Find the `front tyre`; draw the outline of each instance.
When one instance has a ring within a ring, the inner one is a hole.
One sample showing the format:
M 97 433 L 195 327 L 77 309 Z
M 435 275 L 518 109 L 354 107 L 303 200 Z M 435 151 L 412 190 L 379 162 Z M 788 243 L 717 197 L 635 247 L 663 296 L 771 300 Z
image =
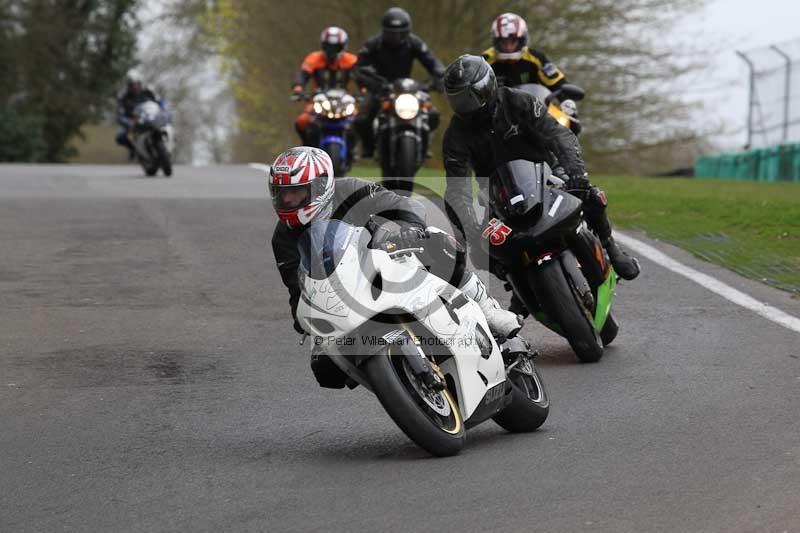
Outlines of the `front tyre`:
M 492 418 L 500 426 L 510 432 L 530 432 L 539 428 L 547 419 L 549 412 L 549 398 L 547 394 L 541 377 L 532 362 L 527 357 L 521 359 L 509 368 L 508 377 L 512 387 L 512 403 Z
M 435 456 L 450 456 L 458 454 L 464 445 L 466 437 L 464 425 L 458 408 L 449 392 L 445 391 L 438 392 L 429 390 L 414 376 L 405 358 L 399 355 L 393 356 L 383 352 L 371 358 L 366 364 L 364 369 L 372 384 L 376 395 L 386 411 L 401 430 L 418 445 Z
M 404 177 L 413 178 L 417 170 L 417 153 L 418 147 L 416 138 L 409 135 L 402 135 L 397 140 L 395 156 L 396 166 L 396 173 L 398 177 Z
M 323 146 L 323 150 L 328 154 L 332 162 L 334 171 L 334 176 L 339 177 L 344 177 L 348 169 L 347 168 L 347 163 L 341 157 L 341 148 L 339 144 L 333 143 L 328 143 Z
M 581 362 L 598 362 L 603 354 L 603 343 L 595 328 L 590 314 L 579 297 L 575 288 L 564 273 L 559 261 L 554 260 L 539 270 L 536 274 L 536 283 L 534 288 L 537 298 L 546 313 L 559 325 L 564 336 Z

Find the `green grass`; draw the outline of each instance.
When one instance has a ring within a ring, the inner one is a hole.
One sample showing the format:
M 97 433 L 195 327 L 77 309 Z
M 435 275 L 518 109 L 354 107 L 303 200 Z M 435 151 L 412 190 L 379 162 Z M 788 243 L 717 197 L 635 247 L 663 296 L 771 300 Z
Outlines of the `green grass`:
M 639 230 L 650 237 L 674 244 L 705 260 L 718 264 L 745 276 L 800 295 L 800 183 L 767 183 L 724 180 L 706 180 L 675 178 L 653 178 L 594 176 L 593 182 L 606 190 L 609 198 L 609 216 L 616 227 Z M 444 179 L 440 170 L 424 168 L 418 181 L 437 194 L 444 193 Z M 380 174 L 379 169 L 368 167 L 357 167 L 351 175 L 373 179 Z
M 609 213 L 615 225 L 644 231 L 648 235 L 674 244 L 702 258 L 754 279 L 800 294 L 800 184 L 666 178 L 598 177 L 593 180 L 606 190 L 609 198 Z
M 445 181 L 442 169 L 434 169 L 422 167 L 418 172 L 415 178 L 415 189 L 419 193 L 428 196 L 436 195 L 443 196 L 445 189 Z M 381 173 L 380 168 L 364 166 L 356 166 L 347 174 L 350 176 L 379 181 Z

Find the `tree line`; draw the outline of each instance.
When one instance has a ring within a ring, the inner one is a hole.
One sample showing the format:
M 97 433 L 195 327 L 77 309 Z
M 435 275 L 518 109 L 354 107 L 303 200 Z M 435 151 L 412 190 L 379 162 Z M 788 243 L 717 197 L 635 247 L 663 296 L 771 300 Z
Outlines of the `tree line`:
M 206 153 L 205 158 L 215 162 L 265 160 L 298 141 L 292 124 L 302 105 L 289 103 L 290 82 L 306 53 L 318 48 L 321 29 L 333 25 L 344 27 L 350 35 L 348 50 L 357 53 L 363 41 L 380 31 L 380 17 L 387 8 L 398 4 L 413 16 L 413 31 L 422 37 L 445 65 L 463 53 L 479 53 L 490 46 L 489 24 L 500 13 L 512 11 L 528 20 L 530 45 L 544 51 L 588 96 L 579 106 L 584 129 L 580 137 L 591 172 L 642 173 L 667 170 L 690 162 L 706 145 L 705 135 L 689 121 L 690 108 L 674 80 L 704 67 L 687 48 L 663 39 L 680 17 L 690 16 L 706 0 L 536 0 L 415 0 L 363 2 L 353 0 L 288 2 L 269 0 L 0 0 L 0 63 L 7 67 L 0 79 L 0 161 L 65 161 L 75 152 L 71 143 L 85 125 L 102 120 L 111 122 L 114 110 L 113 95 L 120 89 L 125 71 L 138 63 L 146 78 L 165 94 L 175 109 L 180 160 L 197 160 L 197 149 Z M 442 126 L 435 136 L 433 165 L 438 165 L 441 136 L 451 114 L 441 95 L 433 94 L 434 102 L 443 114 Z M 144 21 L 155 39 L 137 51 L 137 37 Z M 412 75 L 420 79 L 428 77 L 419 66 Z
M 97 120 L 109 111 L 109 102 L 125 72 L 134 62 L 137 26 L 135 14 L 138 0 L 0 0 L 0 64 L 5 69 L 0 78 L 0 161 L 59 162 L 67 160 L 74 152 L 69 143 L 85 124 Z

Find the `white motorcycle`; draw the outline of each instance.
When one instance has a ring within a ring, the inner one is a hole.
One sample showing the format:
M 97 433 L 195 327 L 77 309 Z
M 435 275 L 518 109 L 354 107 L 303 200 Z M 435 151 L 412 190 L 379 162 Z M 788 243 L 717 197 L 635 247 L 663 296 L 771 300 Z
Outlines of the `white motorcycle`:
M 137 159 L 140 163 L 147 176 L 154 176 L 161 167 L 165 176 L 172 176 L 172 165 L 171 156 L 173 149 L 173 129 L 170 123 L 170 114 L 156 102 L 150 100 L 139 104 L 134 111 L 133 143 Z
M 543 424 L 549 412 L 549 400 L 527 343 L 517 336 L 498 345 L 479 306 L 450 284 L 427 271 L 417 255 L 423 248 L 398 249 L 391 241 L 383 242 L 366 228 L 353 226 L 338 220 L 318 222 L 308 228 L 299 242 L 301 261 L 299 272 L 302 294 L 297 310 L 297 318 L 302 327 L 313 335 L 316 355 L 329 358 L 347 377 L 347 384 L 351 389 L 360 384 L 374 393 L 395 423 L 415 442 L 434 456 L 456 455 L 465 443 L 466 429 L 490 418 L 510 432 L 533 431 Z

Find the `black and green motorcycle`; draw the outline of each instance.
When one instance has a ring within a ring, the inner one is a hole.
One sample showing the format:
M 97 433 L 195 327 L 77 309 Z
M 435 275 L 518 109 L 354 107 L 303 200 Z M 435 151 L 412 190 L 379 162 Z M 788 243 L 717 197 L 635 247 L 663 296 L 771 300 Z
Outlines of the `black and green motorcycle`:
M 552 174 L 548 165 L 524 160 L 513 160 L 497 168 L 490 178 L 488 201 L 493 216 L 483 232 L 484 246 L 488 247 L 490 255 L 499 265 L 515 295 L 539 322 L 566 338 L 581 362 L 596 362 L 602 357 L 605 346 L 611 343 L 617 335 L 618 326 L 611 313 L 612 303 L 617 277 L 599 240 L 588 228 L 583 217 L 581 200 L 563 189 L 564 182 Z

